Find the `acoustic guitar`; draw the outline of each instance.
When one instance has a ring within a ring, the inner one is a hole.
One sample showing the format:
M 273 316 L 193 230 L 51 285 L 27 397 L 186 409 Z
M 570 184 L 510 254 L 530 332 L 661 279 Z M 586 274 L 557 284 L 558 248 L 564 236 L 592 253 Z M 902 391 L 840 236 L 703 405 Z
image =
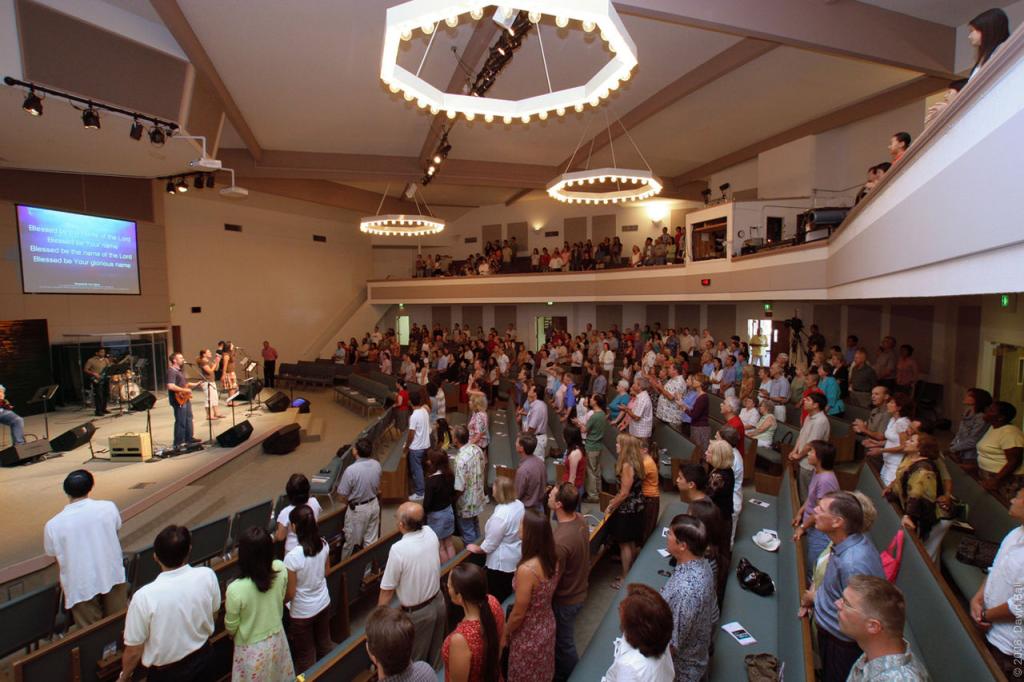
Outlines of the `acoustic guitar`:
M 175 398 L 179 406 L 183 406 L 190 402 L 192 395 L 192 391 L 190 388 L 186 388 L 183 390 L 174 392 Z

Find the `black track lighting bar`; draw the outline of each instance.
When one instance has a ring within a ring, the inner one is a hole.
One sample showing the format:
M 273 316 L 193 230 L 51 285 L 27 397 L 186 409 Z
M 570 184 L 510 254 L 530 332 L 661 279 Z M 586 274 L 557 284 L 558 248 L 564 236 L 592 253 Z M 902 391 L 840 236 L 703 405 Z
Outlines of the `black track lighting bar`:
M 4 78 L 5 85 L 27 88 L 31 94 L 40 93 L 64 99 L 68 101 L 80 104 L 92 109 L 99 109 L 120 114 L 132 119 L 148 121 L 155 126 L 164 128 L 171 132 L 179 129 L 179 125 L 174 122 L 162 119 L 149 115 L 98 102 L 69 93 L 42 86 L 38 84 L 24 81 L 8 76 Z

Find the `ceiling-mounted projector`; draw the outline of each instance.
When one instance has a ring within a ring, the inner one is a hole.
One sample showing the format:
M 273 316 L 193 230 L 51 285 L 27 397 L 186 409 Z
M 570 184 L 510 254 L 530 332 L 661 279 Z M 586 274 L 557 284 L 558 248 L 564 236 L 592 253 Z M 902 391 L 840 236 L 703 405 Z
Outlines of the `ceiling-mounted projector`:
M 216 171 L 222 169 L 222 162 L 218 159 L 214 159 L 203 156 L 198 159 L 189 162 L 190 167 L 208 171 Z

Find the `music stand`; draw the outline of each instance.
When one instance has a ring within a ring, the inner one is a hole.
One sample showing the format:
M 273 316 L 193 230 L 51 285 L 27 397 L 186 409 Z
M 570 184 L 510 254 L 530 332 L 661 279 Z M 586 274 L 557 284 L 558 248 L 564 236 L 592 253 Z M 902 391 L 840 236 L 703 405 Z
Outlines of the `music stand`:
M 27 403 L 30 404 L 42 402 L 44 410 L 44 419 L 45 431 L 47 440 L 49 439 L 48 416 L 48 402 L 52 400 L 59 389 L 59 384 L 42 386 L 38 388 L 33 396 Z
M 240 391 L 237 391 L 227 398 L 228 405 L 231 409 L 232 419 L 232 424 L 233 428 L 236 425 L 235 420 L 234 400 L 240 396 Z

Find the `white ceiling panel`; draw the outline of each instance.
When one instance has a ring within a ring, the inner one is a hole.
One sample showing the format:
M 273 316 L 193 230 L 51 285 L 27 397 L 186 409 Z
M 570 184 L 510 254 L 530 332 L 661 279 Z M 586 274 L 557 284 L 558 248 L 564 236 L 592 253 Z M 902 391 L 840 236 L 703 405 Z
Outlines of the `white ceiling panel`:
M 639 64 L 630 80 L 625 83 L 597 109 L 588 106 L 582 115 L 571 111 L 561 118 L 553 115 L 546 121 L 535 120 L 527 125 L 516 123 L 507 126 L 500 122 L 486 124 L 479 118 L 472 122 L 460 120 L 450 136 L 453 158 L 491 160 L 522 163 L 557 164 L 569 156 L 586 131 L 589 138 L 605 127 L 605 109 L 613 122 L 672 81 L 738 42 L 741 38 L 630 16 L 622 16 L 623 21 L 638 49 Z M 582 84 L 606 62 L 608 54 L 601 41 L 579 29 L 559 31 L 545 22 L 542 37 L 553 88 Z M 530 96 L 548 88 L 537 36 L 530 34 L 488 94 L 497 97 Z
M 914 72 L 790 48 L 780 47 L 749 63 L 653 116 L 630 133 L 656 172 L 664 176 L 675 175 L 916 77 Z M 603 150 L 595 156 L 593 164 L 598 166 L 610 158 L 609 150 Z M 616 145 L 616 153 L 628 155 L 631 150 L 624 142 Z

